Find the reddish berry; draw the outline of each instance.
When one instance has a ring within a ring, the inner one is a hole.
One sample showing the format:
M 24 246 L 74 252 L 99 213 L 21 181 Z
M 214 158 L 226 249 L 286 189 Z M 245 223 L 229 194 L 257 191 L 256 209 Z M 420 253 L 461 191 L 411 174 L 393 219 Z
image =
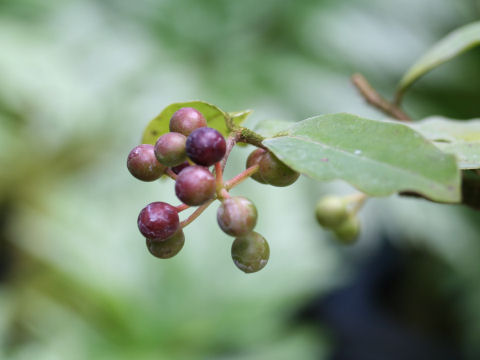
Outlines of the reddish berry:
M 178 175 L 181 171 L 187 167 L 191 166 L 191 164 L 187 161 L 186 161 L 181 164 L 173 167 L 171 168 L 174 173 Z
M 259 164 L 259 173 L 262 179 L 267 183 L 271 185 L 281 187 L 290 185 L 294 183 L 298 178 L 300 174 L 291 169 L 270 152 L 265 153 L 267 154 L 262 155 Z
M 169 204 L 162 202 L 153 202 L 142 209 L 138 217 L 138 226 L 140 231 L 146 238 L 158 241 L 162 241 L 173 235 L 180 227 L 179 216 L 176 208 Z
M 188 137 L 186 143 L 186 149 L 188 157 L 194 162 L 199 165 L 206 166 L 210 166 L 221 160 L 225 154 L 226 150 L 226 142 L 223 136 L 215 129 L 206 127 L 202 127 L 192 132 Z
M 186 137 L 179 133 L 171 132 L 160 136 L 155 145 L 154 150 L 158 161 L 162 164 L 168 166 L 174 166 L 178 165 L 182 163 L 186 160 Z
M 211 172 L 206 168 L 199 166 L 189 166 L 180 172 L 175 184 L 175 191 L 178 198 L 184 203 L 188 205 L 195 206 L 201 205 L 215 196 L 216 190 L 216 186 L 215 179 Z
M 179 229 L 176 233 L 171 236 L 163 241 L 157 241 L 149 239 L 146 239 L 146 244 L 149 251 L 152 255 L 158 258 L 166 259 L 170 258 L 174 256 L 184 247 L 185 237 L 182 229 Z
M 255 205 L 249 200 L 243 197 L 238 196 L 225 199 L 217 211 L 217 221 L 221 229 L 227 234 L 233 236 L 243 236 L 251 232 L 256 225 L 257 217 L 257 211 Z
M 154 152 L 154 146 L 147 144 L 144 144 L 137 146 L 129 153 L 127 161 L 127 167 L 131 174 L 138 179 L 144 181 L 153 181 L 159 178 L 163 174 L 166 169 L 165 165 L 160 164 L 156 158 Z
M 245 273 L 251 273 L 259 271 L 267 264 L 269 257 L 269 246 L 266 240 L 259 234 L 255 232 L 252 232 L 242 237 L 236 238 L 232 245 L 231 252 L 232 258 L 236 266 Z
M 190 135 L 193 131 L 201 127 L 207 126 L 207 123 L 204 117 L 200 112 L 193 108 L 189 107 L 185 107 L 180 109 L 174 113 L 170 120 L 169 127 L 170 131 L 180 133 L 186 136 Z
M 247 159 L 246 166 L 246 168 L 248 168 L 255 165 L 258 165 L 263 155 L 267 153 L 267 151 L 261 148 L 258 148 L 251 153 Z M 266 183 L 262 178 L 259 172 L 257 172 L 250 177 L 259 183 L 266 184 Z

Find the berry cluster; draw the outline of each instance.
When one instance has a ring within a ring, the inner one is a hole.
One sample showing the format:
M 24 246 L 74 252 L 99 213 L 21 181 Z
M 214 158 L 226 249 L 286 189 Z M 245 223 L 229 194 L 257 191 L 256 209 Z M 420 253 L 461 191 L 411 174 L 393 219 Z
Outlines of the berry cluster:
M 147 249 L 156 257 L 165 259 L 176 255 L 183 247 L 185 240 L 183 228 L 194 220 L 217 198 L 221 203 L 217 212 L 217 221 L 220 228 L 227 234 L 235 238 L 231 250 L 232 259 L 237 267 L 246 273 L 252 273 L 260 270 L 267 264 L 269 257 L 269 246 L 264 237 L 253 231 L 257 221 L 257 209 L 251 201 L 242 196 L 230 196 L 229 190 L 250 176 L 258 182 L 275 186 L 287 186 L 296 181 L 300 174 L 288 167 L 271 153 L 261 147 L 254 150 L 247 159 L 246 170 L 228 181 L 223 181 L 223 169 L 230 151 L 235 142 L 229 142 L 228 147 L 226 140 L 217 130 L 208 127 L 204 115 L 194 108 L 184 107 L 175 112 L 169 122 L 169 132 L 159 137 L 154 146 L 145 144 L 135 147 L 128 156 L 127 167 L 132 175 L 141 181 L 152 181 L 166 175 L 175 180 L 175 193 L 182 204 L 176 207 L 164 202 L 154 202 L 146 206 L 140 213 L 138 219 L 139 230 L 146 239 Z M 191 206 L 199 206 L 186 220 L 180 222 L 179 213 Z M 214 171 L 209 170 L 210 166 L 214 166 Z
M 315 213 L 318 223 L 325 228 L 332 230 L 340 241 L 345 244 L 353 244 L 357 239 L 360 232 L 360 223 L 356 214 L 359 208 L 365 199 L 365 198 L 362 194 L 359 196 L 347 197 L 327 196 L 321 199 L 317 204 Z

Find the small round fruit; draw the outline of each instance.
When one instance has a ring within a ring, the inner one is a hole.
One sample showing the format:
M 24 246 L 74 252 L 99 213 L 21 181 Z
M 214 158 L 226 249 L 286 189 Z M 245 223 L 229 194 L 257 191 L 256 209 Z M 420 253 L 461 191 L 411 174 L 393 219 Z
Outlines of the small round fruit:
M 225 199 L 218 209 L 217 214 L 217 221 L 220 227 L 226 234 L 237 237 L 245 236 L 252 231 L 256 224 L 257 220 L 257 211 L 255 205 L 249 200 L 243 197 L 237 196 Z
M 186 137 L 179 133 L 174 132 L 170 132 L 160 136 L 155 145 L 154 149 L 157 160 L 162 164 L 170 167 L 179 165 L 186 161 Z
M 215 178 L 207 168 L 200 166 L 189 166 L 180 172 L 175 183 L 175 192 L 178 198 L 184 203 L 191 206 L 196 206 L 201 205 L 215 196 L 216 188 Z
M 186 151 L 189 158 L 197 164 L 208 167 L 216 163 L 222 159 L 226 151 L 226 142 L 223 136 L 215 129 L 206 127 L 202 127 L 192 132 L 188 137 L 186 143 Z
M 200 112 L 193 108 L 189 107 L 185 107 L 176 111 L 173 115 L 170 120 L 169 127 L 170 131 L 180 133 L 186 136 L 190 135 L 193 131 L 201 127 L 207 126 L 207 123 L 204 117 Z
M 300 174 L 291 169 L 277 158 L 276 156 L 269 152 L 261 156 L 259 163 L 259 173 L 262 179 L 267 183 L 274 186 L 282 187 L 290 185 L 294 183 L 298 178 Z
M 259 234 L 255 232 L 252 232 L 244 236 L 236 238 L 232 245 L 231 252 L 232 258 L 236 266 L 245 273 L 253 273 L 262 269 L 268 262 L 270 250 L 267 241 Z
M 267 151 L 261 148 L 258 148 L 255 150 L 248 156 L 246 164 L 246 168 L 259 164 L 260 161 L 262 157 Z M 267 183 L 262 179 L 262 178 L 259 172 L 258 171 L 252 175 L 251 178 L 260 183 L 265 184 Z
M 340 242 L 344 244 L 349 245 L 355 243 L 359 235 L 360 231 L 360 223 L 356 215 L 349 215 L 345 221 L 341 223 L 338 227 L 334 229 L 334 232 Z
M 162 241 L 173 235 L 180 227 L 179 216 L 176 208 L 169 204 L 162 202 L 155 202 L 151 203 L 141 210 L 137 221 L 140 232 L 148 239 L 153 239 L 157 241 Z
M 164 165 L 160 164 L 156 158 L 154 152 L 154 146 L 147 144 L 143 144 L 135 147 L 129 154 L 127 160 L 127 167 L 131 174 L 136 178 L 143 181 L 148 181 L 146 182 L 157 180 L 163 174 L 166 169 Z
M 319 224 L 327 228 L 334 228 L 338 226 L 347 219 L 348 213 L 346 203 L 343 198 L 336 196 L 326 196 L 319 201 L 316 206 L 316 218 Z
M 178 175 L 181 171 L 187 167 L 191 166 L 191 165 L 187 160 L 179 165 L 175 166 L 171 168 L 174 173 Z
M 152 255 L 158 258 L 165 259 L 171 258 L 180 252 L 184 245 L 185 237 L 182 229 L 179 229 L 176 233 L 171 236 L 163 241 L 157 241 L 149 239 L 146 239 L 146 244 L 149 251 Z

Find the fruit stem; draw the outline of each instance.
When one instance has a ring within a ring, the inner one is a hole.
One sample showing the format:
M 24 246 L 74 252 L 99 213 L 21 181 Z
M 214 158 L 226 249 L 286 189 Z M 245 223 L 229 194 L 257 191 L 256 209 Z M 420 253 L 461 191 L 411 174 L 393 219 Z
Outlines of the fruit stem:
M 174 173 L 172 169 L 171 168 L 167 168 L 166 172 L 164 173 L 172 179 L 175 180 L 177 179 L 178 175 Z
M 181 205 L 176 206 L 177 212 L 180 212 L 189 208 L 190 206 L 185 204 L 181 204 Z
M 221 164 L 222 163 L 218 162 L 216 163 L 215 164 L 215 169 L 216 181 L 217 193 L 222 187 L 223 189 L 223 173 L 222 169 Z
M 225 183 L 225 190 L 229 190 L 237 185 L 249 177 L 257 172 L 259 168 L 259 164 L 251 166 L 231 179 Z
M 259 134 L 247 128 L 236 125 L 231 118 L 227 113 L 226 118 L 226 124 L 228 129 L 235 137 L 237 142 L 242 142 L 266 149 L 263 145 L 262 142 L 265 138 Z
M 345 200 L 348 204 L 352 204 L 351 213 L 355 214 L 361 209 L 368 198 L 367 194 L 361 193 L 357 193 L 344 197 L 344 202 Z
M 180 223 L 180 225 L 182 229 L 189 225 L 192 222 L 204 212 L 208 207 L 215 199 L 212 199 L 208 201 L 203 205 L 199 207 L 186 219 Z
M 238 134 L 236 133 L 232 133 L 228 136 L 227 140 L 226 151 L 224 156 L 222 160 L 221 161 L 221 166 L 222 170 L 224 170 L 230 153 L 238 140 Z

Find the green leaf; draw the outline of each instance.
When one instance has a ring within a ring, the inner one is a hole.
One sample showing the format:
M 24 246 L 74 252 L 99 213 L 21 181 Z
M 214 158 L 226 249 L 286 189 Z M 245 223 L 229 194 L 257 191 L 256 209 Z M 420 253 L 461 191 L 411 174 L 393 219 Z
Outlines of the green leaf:
M 480 168 L 480 119 L 474 119 L 466 121 L 460 120 L 455 120 L 439 117 L 431 117 L 412 124 L 410 126 L 432 142 L 442 151 L 456 155 L 458 162 L 458 166 L 462 169 L 476 169 Z
M 269 119 L 261 121 L 254 126 L 253 131 L 265 137 L 272 137 L 278 134 L 288 130 L 294 123 L 290 121 L 280 120 L 273 120 Z
M 169 131 L 169 122 L 172 115 L 178 110 L 183 107 L 193 107 L 202 113 L 206 119 L 208 126 L 216 129 L 221 132 L 224 136 L 228 135 L 228 131 L 226 122 L 229 115 L 235 124 L 239 125 L 250 115 L 251 111 L 249 110 L 227 114 L 216 106 L 202 101 L 188 101 L 190 102 L 173 103 L 168 106 L 148 124 L 144 131 L 142 139 L 142 143 L 147 144 L 154 144 L 159 137 Z
M 407 88 L 411 86 L 415 81 L 426 73 L 438 66 L 476 46 L 480 45 L 480 22 L 475 22 L 459 28 L 452 32 L 436 44 L 411 67 L 405 74 L 399 84 L 398 89 L 398 94 L 400 95 L 405 92 Z
M 384 196 L 403 191 L 419 193 L 432 200 L 443 202 L 460 202 L 460 174 L 454 156 L 442 152 L 416 132 L 404 124 L 371 120 L 348 114 L 334 114 L 315 117 L 297 123 L 288 131 L 288 135 L 267 139 L 262 142 L 281 160 L 295 170 L 321 181 L 328 181 L 336 179 L 343 179 L 366 194 L 373 196 Z

